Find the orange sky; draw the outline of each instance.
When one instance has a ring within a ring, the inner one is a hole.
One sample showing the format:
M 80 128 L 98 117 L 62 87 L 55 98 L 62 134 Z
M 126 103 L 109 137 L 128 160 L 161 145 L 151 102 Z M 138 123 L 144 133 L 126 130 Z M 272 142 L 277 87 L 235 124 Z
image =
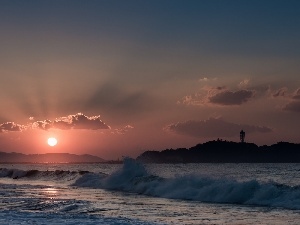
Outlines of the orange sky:
M 146 150 L 159 150 L 167 148 L 190 147 L 199 143 L 219 138 L 238 142 L 240 129 L 246 130 L 246 141 L 260 144 L 271 144 L 280 141 L 300 142 L 299 130 L 300 96 L 300 58 L 299 1 L 272 1 L 272 7 L 265 1 L 241 1 L 237 2 L 217 1 L 176 1 L 125 2 L 97 1 L 88 2 L 84 1 L 64 2 L 47 1 L 22 3 L 8 1 L 2 4 L 0 10 L 1 47 L 0 56 L 0 100 L 1 104 L 0 121 L 0 151 L 29 153 L 66 152 L 80 154 L 92 154 L 108 159 L 115 159 L 125 156 L 136 156 Z M 58 144 L 54 147 L 49 147 L 46 140 L 51 136 L 58 138 Z

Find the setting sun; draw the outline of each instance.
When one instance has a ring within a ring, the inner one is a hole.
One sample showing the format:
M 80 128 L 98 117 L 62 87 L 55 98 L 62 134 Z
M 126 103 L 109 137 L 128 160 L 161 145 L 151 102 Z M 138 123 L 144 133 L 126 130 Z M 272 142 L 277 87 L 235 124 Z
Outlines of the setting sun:
M 53 137 L 48 138 L 48 141 L 47 142 L 49 146 L 55 146 L 57 143 L 57 139 Z

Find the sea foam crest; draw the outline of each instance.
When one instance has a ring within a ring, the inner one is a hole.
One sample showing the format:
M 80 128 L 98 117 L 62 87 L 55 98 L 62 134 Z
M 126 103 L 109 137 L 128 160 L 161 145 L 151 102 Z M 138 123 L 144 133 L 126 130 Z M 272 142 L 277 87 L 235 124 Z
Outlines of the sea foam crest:
M 16 179 L 24 178 L 33 179 L 41 179 L 62 180 L 73 180 L 77 178 L 83 174 L 88 173 L 88 171 L 67 171 L 61 170 L 49 171 L 29 170 L 10 169 L 4 168 L 0 168 L 0 177 L 4 177 Z
M 132 185 L 140 178 L 145 178 L 149 176 L 144 166 L 141 164 L 130 158 L 125 158 L 124 160 L 123 167 L 119 170 L 116 171 L 110 175 L 103 174 L 99 173 L 91 173 L 85 174 L 77 180 L 74 184 L 74 186 L 86 187 L 95 188 L 101 188 L 121 190 L 132 191 Z
M 148 174 L 144 166 L 132 159 L 124 159 L 124 166 L 110 175 L 104 175 L 91 173 L 85 174 L 81 177 L 73 184 L 74 186 L 94 188 L 101 188 L 125 191 L 154 196 L 174 199 L 193 200 L 197 201 L 217 203 L 227 203 L 276 207 L 281 207 L 291 209 L 300 209 L 300 186 L 292 187 L 275 183 L 260 183 L 255 180 L 240 182 L 230 179 L 215 179 L 207 177 L 192 175 L 170 178 L 166 179 Z
M 14 179 L 19 177 L 23 177 L 25 176 L 27 172 L 22 170 L 16 169 L 12 169 L 0 168 L 0 177 L 9 177 L 14 178 Z

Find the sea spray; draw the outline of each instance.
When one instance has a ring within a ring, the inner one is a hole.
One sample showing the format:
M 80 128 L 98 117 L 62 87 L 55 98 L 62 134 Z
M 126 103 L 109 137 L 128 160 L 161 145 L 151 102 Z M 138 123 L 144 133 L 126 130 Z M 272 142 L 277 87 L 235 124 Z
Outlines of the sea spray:
M 122 167 L 110 174 L 106 174 L 99 172 L 54 170 L 56 171 L 24 170 L 0 168 L 0 177 L 11 178 L 23 180 L 33 180 L 66 182 L 66 184 L 75 187 L 96 188 L 100 189 L 124 191 L 158 197 L 215 203 L 228 203 L 246 205 L 252 205 L 272 207 L 280 207 L 288 209 L 296 209 L 300 210 L 300 185 L 291 186 L 273 182 L 262 182 L 257 180 L 239 181 L 232 178 L 215 178 L 207 176 L 192 174 L 187 174 L 171 178 L 164 178 L 150 174 L 141 163 L 129 158 L 126 158 Z
M 240 182 L 233 179 L 219 179 L 194 175 L 188 175 L 171 178 L 163 178 L 148 174 L 144 166 L 135 160 L 127 158 L 124 161 L 123 167 L 110 175 L 97 174 L 91 173 L 84 175 L 75 182 L 74 186 L 94 188 L 102 188 L 110 190 L 116 190 L 130 192 L 152 196 L 174 199 L 178 199 L 217 203 L 226 203 L 248 205 L 266 206 L 273 207 L 281 207 L 289 209 L 300 209 L 300 186 L 292 187 L 275 183 L 260 183 L 255 180 Z
M 54 180 L 67 181 L 71 181 L 76 179 L 81 176 L 81 175 L 87 173 L 84 171 L 85 172 L 79 171 L 66 171 L 62 170 L 48 171 L 30 170 L 10 169 L 4 168 L 0 168 L 0 177 L 3 177 L 15 179 L 20 179 L 24 178 L 25 179 L 46 180 Z

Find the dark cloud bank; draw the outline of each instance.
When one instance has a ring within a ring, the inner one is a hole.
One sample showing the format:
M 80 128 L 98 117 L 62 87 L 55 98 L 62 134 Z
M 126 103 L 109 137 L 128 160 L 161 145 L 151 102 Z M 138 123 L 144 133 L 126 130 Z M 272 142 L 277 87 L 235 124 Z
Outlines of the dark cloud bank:
M 277 98 L 279 97 L 287 99 L 289 101 L 281 108 L 285 111 L 288 111 L 293 112 L 300 113 L 300 88 L 296 89 L 293 93 L 289 93 L 287 88 L 285 87 L 275 90 L 272 96 L 275 98 Z
M 212 118 L 207 120 L 202 120 L 198 121 L 192 120 L 181 122 L 171 124 L 166 127 L 165 126 L 165 130 L 179 134 L 184 135 L 195 137 L 202 137 L 206 138 L 215 137 L 232 137 L 237 135 L 242 129 L 247 131 L 247 133 L 252 133 L 256 132 L 265 133 L 273 131 L 270 127 L 246 125 L 238 124 L 227 122 L 222 119 Z
M 235 91 L 229 90 L 224 87 L 211 87 L 207 89 L 205 94 L 197 93 L 194 95 L 192 95 L 184 97 L 183 103 L 185 104 L 192 105 L 212 105 L 229 106 L 240 105 L 245 103 L 249 101 L 254 98 L 255 94 L 255 90 L 251 90 L 243 89 Z
M 250 90 L 245 90 L 231 91 L 227 90 L 216 94 L 208 98 L 209 102 L 210 103 L 222 105 L 240 105 L 248 101 L 254 96 L 254 92 Z
M 300 101 L 292 101 L 288 103 L 283 107 L 283 110 L 288 111 L 296 112 L 300 113 Z
M 283 108 L 284 110 L 289 111 L 300 113 L 300 88 L 298 88 L 290 97 L 290 102 L 286 104 Z

